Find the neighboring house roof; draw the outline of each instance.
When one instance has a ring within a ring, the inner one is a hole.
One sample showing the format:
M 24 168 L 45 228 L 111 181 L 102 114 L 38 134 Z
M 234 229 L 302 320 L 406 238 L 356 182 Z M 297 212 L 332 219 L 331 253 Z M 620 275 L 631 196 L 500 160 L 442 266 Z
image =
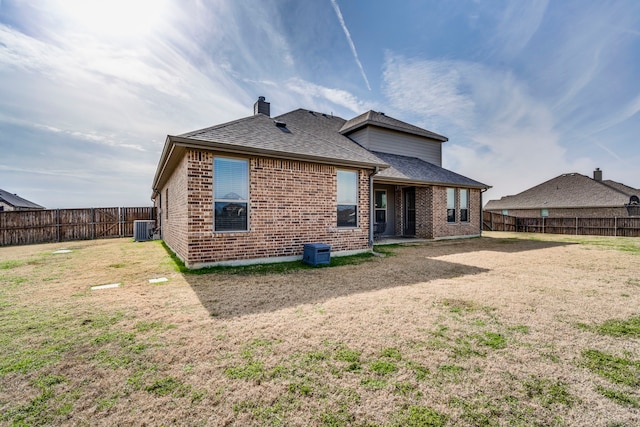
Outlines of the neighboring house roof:
M 422 183 L 429 184 L 460 186 L 476 188 L 489 188 L 489 186 L 433 164 L 417 158 L 379 152 L 372 152 L 378 157 L 391 166 L 379 172 L 374 178 L 378 181 Z
M 443 142 L 448 141 L 447 137 L 435 133 L 424 129 L 387 116 L 383 113 L 370 110 L 346 122 L 339 131 L 342 135 L 347 135 L 367 126 L 374 126 L 408 133 L 429 138 Z
M 42 206 L 37 204 L 18 196 L 17 194 L 13 194 L 4 190 L 0 189 L 0 200 L 16 208 L 27 209 L 46 209 Z
M 484 210 L 559 208 L 587 208 L 610 207 L 621 207 L 628 203 L 631 196 L 640 192 L 630 187 L 611 181 L 599 181 L 578 173 L 564 174 L 515 195 L 503 197 L 499 200 L 491 200 L 485 205 Z
M 610 180 L 604 180 L 603 183 L 604 184 L 620 191 L 630 196 L 633 195 L 640 195 L 640 189 L 636 189 L 628 186 L 627 185 Z

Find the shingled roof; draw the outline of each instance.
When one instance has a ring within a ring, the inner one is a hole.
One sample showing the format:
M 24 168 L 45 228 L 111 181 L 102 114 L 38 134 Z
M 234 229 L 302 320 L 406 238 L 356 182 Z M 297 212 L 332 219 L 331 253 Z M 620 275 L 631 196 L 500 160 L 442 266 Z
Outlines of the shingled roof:
M 438 134 L 396 119 L 388 116 L 381 112 L 376 112 L 371 110 L 345 122 L 340 131 L 343 135 L 347 135 L 367 126 L 374 126 L 408 133 L 429 138 L 443 142 L 448 141 L 447 137 Z
M 612 181 L 599 181 L 578 173 L 567 173 L 559 176 L 515 195 L 503 197 L 499 200 L 491 200 L 485 205 L 485 210 L 561 208 L 588 208 L 621 207 L 628 203 L 631 196 L 640 194 L 637 189 Z
M 350 139 L 342 135 L 338 131 L 346 121 L 340 117 L 299 109 L 274 118 L 260 114 L 180 135 L 181 138 L 186 139 L 209 142 L 220 148 L 224 146 L 235 149 L 242 148 L 259 153 L 288 157 L 297 156 L 335 163 L 385 167 L 386 165 L 368 151 Z
M 37 204 L 23 198 L 17 195 L 4 190 L 0 189 L 0 200 L 7 204 L 19 209 L 46 209 L 42 206 Z
M 375 177 L 376 180 L 382 182 L 405 182 L 468 187 L 473 188 L 489 188 L 489 186 L 433 164 L 414 157 L 410 157 L 380 152 L 372 152 L 390 166 L 390 167 L 379 172 Z
M 407 182 L 488 188 L 483 184 L 416 158 L 369 151 L 348 137 L 350 133 L 369 125 L 421 136 L 442 142 L 447 141 L 445 137 L 374 111 L 370 111 L 348 121 L 336 116 L 300 109 L 273 118 L 268 115 L 268 105 L 265 114 L 258 111 L 252 116 L 175 136 L 168 135 L 154 179 L 153 188 L 157 190 L 170 175 L 166 173 L 176 167 L 183 152 L 188 148 L 214 150 L 224 152 L 317 162 L 350 167 L 378 168 L 379 172 L 375 179 L 387 182 Z

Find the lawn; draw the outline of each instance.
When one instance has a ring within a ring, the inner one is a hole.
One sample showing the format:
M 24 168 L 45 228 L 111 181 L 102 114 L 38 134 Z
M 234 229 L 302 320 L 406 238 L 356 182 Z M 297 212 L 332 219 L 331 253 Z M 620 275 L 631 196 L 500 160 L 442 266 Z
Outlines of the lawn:
M 248 269 L 214 269 L 196 274 L 182 271 L 160 242 L 135 242 L 118 239 L 0 248 L 0 425 L 143 425 L 322 426 L 549 426 L 640 426 L 640 239 L 497 233 L 485 233 L 483 238 L 378 248 L 388 256 L 345 259 L 331 267 L 309 268 L 297 263 Z

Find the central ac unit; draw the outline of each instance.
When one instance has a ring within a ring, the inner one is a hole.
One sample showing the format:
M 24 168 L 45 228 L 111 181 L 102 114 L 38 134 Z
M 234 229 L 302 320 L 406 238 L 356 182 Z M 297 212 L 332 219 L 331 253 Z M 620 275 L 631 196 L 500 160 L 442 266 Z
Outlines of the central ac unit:
M 155 220 L 134 220 L 134 241 L 138 242 L 152 240 L 155 226 Z

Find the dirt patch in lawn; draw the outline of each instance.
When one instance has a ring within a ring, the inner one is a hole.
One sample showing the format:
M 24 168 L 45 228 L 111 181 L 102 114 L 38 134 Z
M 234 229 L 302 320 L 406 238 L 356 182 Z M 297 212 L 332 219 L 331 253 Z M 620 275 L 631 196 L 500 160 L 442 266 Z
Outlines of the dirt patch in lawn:
M 355 265 L 299 270 L 276 274 L 235 274 L 231 272 L 196 275 L 179 273 L 160 242 L 137 243 L 123 239 L 0 248 L 0 423 L 52 424 L 277 425 L 377 426 L 424 425 L 635 425 L 640 424 L 640 339 L 637 334 L 640 302 L 640 242 L 636 239 L 486 233 L 482 239 L 432 242 L 391 248 L 392 255 Z M 116 283 L 119 287 L 91 290 L 93 286 Z M 167 282 L 149 283 L 149 279 L 167 277 Z M 606 333 L 614 318 L 616 334 Z M 60 248 L 72 252 L 54 254 Z

